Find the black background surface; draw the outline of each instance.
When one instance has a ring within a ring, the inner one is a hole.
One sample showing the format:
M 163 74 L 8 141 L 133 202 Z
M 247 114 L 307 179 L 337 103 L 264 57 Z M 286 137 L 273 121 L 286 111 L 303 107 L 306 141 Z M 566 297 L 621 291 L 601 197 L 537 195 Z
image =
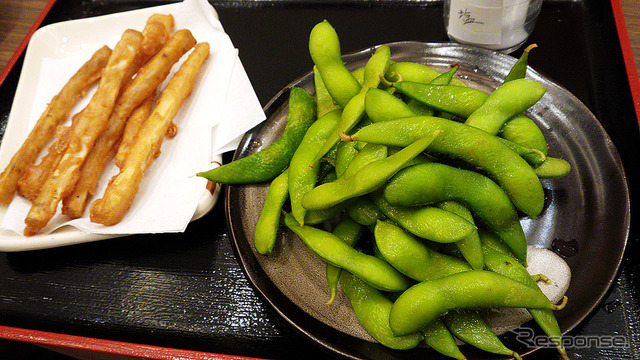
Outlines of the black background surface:
M 244 276 L 231 249 L 221 200 L 209 215 L 191 224 L 184 234 L 134 236 L 60 248 L 18 253 L 0 253 L 0 325 L 11 326 L 122 341 L 256 357 L 286 359 L 303 358 L 327 358 L 324 352 L 289 329 L 256 294 Z M 319 21 L 328 18 L 340 36 L 343 54 L 378 44 L 406 40 L 432 42 L 447 41 L 440 2 L 402 1 L 212 1 L 227 32 L 238 49 L 242 62 L 263 106 L 279 91 L 312 67 L 307 47 L 309 30 Z M 539 45 L 530 61 L 532 66 L 576 95 L 600 120 L 620 152 L 632 190 L 632 198 L 638 199 L 639 166 L 638 126 L 610 4 L 598 0 L 573 2 L 557 1 L 545 3 L 536 27 L 529 41 Z M 568 349 L 571 358 L 608 359 L 640 359 L 640 262 L 635 256 L 638 250 L 637 216 L 634 212 L 625 259 L 614 285 L 599 308 L 569 334 L 576 336 L 620 335 L 628 346 L 616 347 L 586 346 Z M 58 0 L 45 19 L 45 24 L 167 3 L 162 1 L 70 1 Z M 0 118 L 3 134 L 22 63 L 21 57 L 0 88 Z M 559 358 L 554 349 L 541 349 L 528 359 Z M 232 154 L 227 153 L 224 161 L 230 161 Z

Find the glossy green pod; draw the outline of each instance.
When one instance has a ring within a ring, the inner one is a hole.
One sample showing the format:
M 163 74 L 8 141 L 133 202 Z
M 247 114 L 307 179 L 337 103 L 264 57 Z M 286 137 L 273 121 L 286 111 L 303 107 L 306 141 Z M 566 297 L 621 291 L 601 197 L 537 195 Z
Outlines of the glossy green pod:
M 332 233 L 347 244 L 348 246 L 353 247 L 361 237 L 364 227 L 346 216 L 343 216 L 333 229 Z M 326 278 L 330 293 L 330 298 L 326 304 L 331 304 L 335 300 L 337 293 L 337 287 L 342 269 L 331 264 L 326 264 Z
M 475 225 L 455 214 L 435 207 L 411 207 L 395 206 L 388 203 L 384 198 L 382 191 L 377 191 L 370 194 L 369 197 L 385 216 L 392 220 L 414 235 L 429 240 L 440 243 L 451 243 L 463 239 L 470 234 L 476 229 Z
M 305 215 L 307 210 L 301 206 L 301 200 L 304 194 L 315 187 L 320 168 L 320 159 L 312 163 L 312 160 L 317 151 L 325 142 L 327 138 L 340 119 L 341 110 L 333 110 L 318 120 L 309 128 L 297 149 L 291 159 L 289 166 L 289 189 L 292 212 L 293 216 L 297 219 L 300 224 L 304 224 Z
M 393 303 L 380 292 L 357 277 L 347 272 L 342 272 L 340 278 L 340 285 L 343 291 L 349 300 L 356 315 L 359 321 L 368 333 L 381 344 L 392 349 L 405 350 L 414 348 L 422 341 L 423 337 L 419 332 L 398 336 L 393 333 L 389 325 L 389 316 Z
M 529 79 L 518 79 L 503 84 L 491 93 L 484 103 L 467 118 L 466 124 L 483 130 L 493 135 L 497 135 L 500 131 L 507 120 L 521 113 L 529 108 L 539 101 L 546 92 L 546 90 L 539 82 Z
M 267 255 L 271 253 L 275 244 L 280 221 L 282 208 L 288 197 L 289 192 L 288 181 L 288 170 L 285 170 L 282 174 L 275 178 L 270 184 L 263 208 L 257 221 L 254 231 L 254 244 L 257 251 L 261 254 Z
M 301 226 L 291 214 L 285 214 L 285 225 L 292 231 L 319 257 L 328 263 L 346 270 L 357 276 L 376 289 L 393 292 L 402 291 L 408 288 L 411 284 L 410 280 L 396 270 L 390 265 L 384 261 L 373 256 L 362 253 L 352 248 L 332 233 L 307 225 Z
M 308 210 L 318 210 L 327 208 L 338 204 L 346 200 L 370 193 L 378 189 L 389 179 L 400 170 L 411 160 L 424 151 L 439 134 L 439 132 L 434 132 L 416 141 L 393 155 L 381 160 L 375 161 L 367 165 L 354 174 L 348 177 L 342 177 L 334 182 L 321 185 L 311 190 L 304 195 L 302 199 L 302 206 Z
M 544 205 L 544 193 L 540 181 L 531 166 L 494 136 L 473 127 L 453 121 L 435 117 L 410 117 L 401 119 L 374 123 L 362 128 L 349 138 L 356 141 L 363 141 L 391 146 L 406 146 L 422 136 L 438 129 L 444 132 L 429 145 L 427 151 L 435 153 L 445 155 L 458 159 L 481 169 L 490 175 L 505 191 L 515 206 L 530 217 L 535 218 L 541 213 Z
M 314 99 L 307 91 L 301 88 L 293 87 L 290 92 L 288 116 L 284 132 L 277 140 L 258 152 L 248 156 L 205 172 L 196 174 L 216 183 L 237 184 L 257 183 L 272 180 L 288 167 L 289 163 L 307 131 L 316 119 L 316 108 Z
M 527 244 L 524 232 L 520 224 L 518 215 L 509 198 L 502 188 L 486 176 L 473 171 L 458 169 L 448 165 L 437 163 L 427 163 L 408 167 L 398 172 L 388 183 L 384 189 L 384 197 L 390 204 L 402 206 L 415 206 L 426 205 L 448 200 L 458 201 L 463 204 L 479 219 L 500 237 L 505 243 L 509 245 L 519 260 L 526 263 Z
M 447 276 L 436 280 L 422 282 L 409 288 L 400 295 L 392 307 L 389 319 L 390 327 L 396 335 L 401 335 L 415 332 L 452 310 L 461 309 L 504 307 L 536 308 L 556 310 L 561 309 L 564 305 L 554 305 L 545 296 L 535 289 L 504 276 L 493 272 L 473 270 Z
M 351 98 L 360 92 L 361 86 L 352 74 L 345 66 L 341 57 L 341 51 L 339 38 L 337 33 L 328 21 L 324 20 L 314 26 L 309 37 L 309 52 L 313 61 L 316 66 L 326 88 L 335 102 L 344 108 Z

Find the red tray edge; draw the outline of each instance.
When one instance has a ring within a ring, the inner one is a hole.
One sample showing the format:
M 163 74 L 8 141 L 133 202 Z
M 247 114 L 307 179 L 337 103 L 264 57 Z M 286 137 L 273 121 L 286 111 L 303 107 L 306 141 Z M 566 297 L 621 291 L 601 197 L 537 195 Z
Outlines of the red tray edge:
M 634 60 L 631 46 L 621 5 L 620 0 L 610 0 L 616 25 L 627 74 L 630 88 L 636 112 L 636 117 L 640 128 L 640 81 Z
M 220 354 L 205 352 L 131 343 L 73 335 L 64 334 L 35 330 L 4 326 L 0 325 L 0 337 L 9 340 L 20 341 L 29 343 L 82 350 L 119 355 L 161 360 L 185 359 L 204 360 L 262 360 L 257 358 Z

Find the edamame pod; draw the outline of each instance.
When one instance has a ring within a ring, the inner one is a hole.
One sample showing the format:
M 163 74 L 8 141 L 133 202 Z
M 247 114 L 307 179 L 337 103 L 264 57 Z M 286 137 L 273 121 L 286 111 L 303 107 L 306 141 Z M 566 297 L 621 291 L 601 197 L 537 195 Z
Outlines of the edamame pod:
M 460 351 L 455 339 L 442 321 L 437 319 L 421 330 L 425 343 L 433 349 L 443 355 L 459 360 L 466 360 L 466 358 Z
M 381 254 L 388 262 L 402 273 L 417 281 L 425 281 L 437 279 L 454 274 L 472 270 L 469 264 L 458 258 L 445 255 L 431 249 L 413 236 L 394 224 L 380 220 L 376 226 L 374 234 L 377 247 Z M 518 355 L 505 346 L 487 325 L 477 311 L 462 312 L 456 311 L 448 314 L 442 318 L 448 329 L 455 335 L 463 341 L 482 350 L 494 353 L 508 355 Z
M 282 207 L 288 198 L 289 191 L 288 182 L 288 170 L 285 170 L 282 174 L 275 178 L 270 185 L 263 208 L 257 221 L 254 231 L 254 244 L 257 251 L 261 254 L 265 255 L 270 254 L 275 244 L 279 225 Z
M 497 138 L 481 130 L 453 121 L 435 117 L 411 117 L 394 120 L 374 123 L 361 129 L 349 138 L 352 140 L 363 141 L 391 146 L 406 146 L 421 137 L 437 129 L 441 129 L 443 133 L 434 140 L 428 147 L 428 151 L 453 157 L 484 170 L 503 188 L 515 206 L 520 210 L 532 218 L 537 217 L 542 211 L 544 204 L 544 193 L 539 179 L 528 163 L 512 151 Z
M 441 319 L 451 333 L 460 340 L 466 343 L 474 346 L 480 349 L 491 353 L 512 356 L 518 360 L 522 360 L 521 356 L 516 352 L 506 347 L 498 337 L 491 329 L 477 311 L 471 310 L 456 310 L 445 314 Z
M 392 82 L 403 81 L 408 81 L 422 83 L 426 84 L 432 81 L 442 73 L 426 65 L 414 62 L 395 62 L 390 65 L 386 75 L 387 79 Z M 452 79 L 452 85 L 467 86 L 460 80 L 456 79 Z
M 520 79 L 525 77 L 528 64 L 528 60 L 529 52 L 533 49 L 537 47 L 537 44 L 531 44 L 524 49 L 522 54 L 510 70 L 504 81 L 505 83 L 513 80 Z
M 493 135 L 498 135 L 505 122 L 514 116 L 519 114 L 535 104 L 544 94 L 547 90 L 539 83 L 530 79 L 518 79 L 503 84 L 490 94 L 484 103 L 468 117 L 465 123 L 470 126 L 476 127 Z
M 356 315 L 359 321 L 371 336 L 383 345 L 393 349 L 404 350 L 416 347 L 423 339 L 419 332 L 398 336 L 395 335 L 389 326 L 389 316 L 393 303 L 380 292 L 367 284 L 357 277 L 347 272 L 343 271 L 340 277 L 340 284 L 343 291 L 349 300 Z
M 566 303 L 559 305 L 554 305 L 542 294 L 537 290 L 502 275 L 493 272 L 472 270 L 417 284 L 408 289 L 400 295 L 392 307 L 389 320 L 391 328 L 396 335 L 410 334 L 417 331 L 449 311 L 459 309 L 503 307 L 534 308 L 544 308 L 554 310 L 562 309 Z
M 312 163 L 312 159 L 318 150 L 325 142 L 327 138 L 340 119 L 341 110 L 333 110 L 318 120 L 309 128 L 297 149 L 291 159 L 289 167 L 289 189 L 292 214 L 301 225 L 304 224 L 305 215 L 307 210 L 301 206 L 301 201 L 303 195 L 314 187 L 318 178 L 320 159 Z
M 484 175 L 471 171 L 459 169 L 441 163 L 427 163 L 408 167 L 398 172 L 388 183 L 384 189 L 384 197 L 391 205 L 410 206 L 426 205 L 447 200 L 454 200 L 463 203 L 478 218 L 500 237 L 513 251 L 521 262 L 526 262 L 527 242 L 516 211 L 506 193 L 495 183 Z
M 470 235 L 459 241 L 454 243 L 464 258 L 474 270 L 482 270 L 484 267 L 484 262 L 480 240 L 477 231 L 473 231 Z M 464 206 L 458 202 L 454 201 L 442 201 L 437 204 L 438 207 L 444 210 L 449 211 L 464 218 L 472 224 L 474 221 L 471 212 Z
M 384 214 L 380 210 L 371 200 L 368 196 L 362 196 L 357 198 L 346 208 L 346 212 L 350 218 L 362 225 L 367 227 L 375 225 L 378 220 L 386 218 Z
M 481 238 L 483 242 L 483 249 L 486 260 L 487 269 L 503 275 L 536 289 L 542 293 L 535 281 L 526 269 L 516 261 L 512 261 L 515 258 L 494 249 L 492 244 L 498 239 L 494 239 L 483 231 Z M 539 326 L 550 338 L 550 339 L 556 346 L 563 359 L 568 359 L 568 357 L 562 341 L 562 333 L 555 316 L 551 310 L 545 309 L 532 309 L 527 309 Z
M 488 98 L 489 95 L 479 90 L 467 87 L 454 85 L 444 86 L 435 85 L 406 81 L 401 81 L 393 84 L 394 88 L 408 97 L 438 110 L 465 118 L 469 117 L 472 113 L 482 106 Z
M 346 270 L 357 276 L 370 285 L 377 289 L 392 292 L 402 291 L 408 288 L 411 284 L 410 280 L 396 270 L 390 265 L 384 261 L 373 256 L 362 253 L 352 248 L 336 236 L 329 232 L 306 225 L 301 226 L 291 214 L 285 214 L 285 225 L 296 234 L 315 254 L 328 263 Z
M 464 238 L 476 230 L 475 226 L 456 214 L 434 207 L 410 207 L 394 206 L 388 203 L 384 198 L 382 191 L 377 191 L 369 195 L 370 198 L 382 212 L 387 217 L 400 225 L 409 232 L 419 237 L 441 243 L 450 243 L 458 241 Z
M 543 133 L 535 122 L 529 118 L 523 115 L 516 115 L 506 122 L 502 128 L 499 135 L 503 138 L 521 146 L 538 150 L 543 154 L 547 156 L 548 146 Z
M 349 131 L 356 126 L 359 121 L 362 120 L 365 114 L 365 99 L 366 93 L 369 88 L 376 88 L 380 82 L 380 78 L 388 68 L 390 59 L 390 50 L 388 46 L 383 45 L 378 47 L 367 63 L 364 69 L 364 82 L 359 93 L 353 96 L 345 106 L 339 123 L 334 130 L 316 156 L 315 159 L 320 158 L 340 140 L 340 134 Z
M 434 116 L 436 111 L 432 108 L 414 99 L 410 99 L 407 101 L 407 105 L 416 115 L 427 116 Z M 434 85 L 449 85 L 458 69 L 459 65 L 455 64 L 452 65 L 450 70 L 438 76 L 428 83 Z
M 312 97 L 305 89 L 295 87 L 290 90 L 288 119 L 285 129 L 280 138 L 260 151 L 248 156 L 205 172 L 196 174 L 216 183 L 235 184 L 257 183 L 272 180 L 286 169 L 295 152 L 309 128 L 316 119 L 316 106 Z
M 367 194 L 381 187 L 384 183 L 405 166 L 406 163 L 411 160 L 427 148 L 441 132 L 436 131 L 416 141 L 395 154 L 384 159 L 372 162 L 351 176 L 341 178 L 331 183 L 327 183 L 319 186 L 306 193 L 302 199 L 302 206 L 308 210 L 313 210 L 324 209 L 338 204 L 348 199 Z
M 343 216 L 333 229 L 332 233 L 337 237 L 345 242 L 348 246 L 353 247 L 360 238 L 364 229 L 363 226 L 346 216 Z M 342 269 L 331 264 L 326 264 L 326 278 L 330 293 L 330 298 L 327 303 L 329 305 L 335 300 L 337 293 L 337 287 Z
M 327 113 L 340 107 L 333 99 L 329 93 L 316 66 L 313 67 L 314 82 L 316 101 L 317 111 L 317 115 L 319 118 L 323 116 Z
M 328 21 L 325 20 L 315 25 L 310 34 L 309 43 L 309 50 L 311 57 L 321 76 L 327 90 L 335 101 L 343 108 L 345 107 L 351 98 L 360 92 L 361 86 L 352 74 L 345 66 L 341 57 L 340 40 L 335 30 Z
M 570 172 L 571 168 L 570 163 L 563 159 L 550 157 L 546 157 L 546 159 L 543 163 L 533 169 L 539 178 L 558 178 L 562 177 L 566 175 Z

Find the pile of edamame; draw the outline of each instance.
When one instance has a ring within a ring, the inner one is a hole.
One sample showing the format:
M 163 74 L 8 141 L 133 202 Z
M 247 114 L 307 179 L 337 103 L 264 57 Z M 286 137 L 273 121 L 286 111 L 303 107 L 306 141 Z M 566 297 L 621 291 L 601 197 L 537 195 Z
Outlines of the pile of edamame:
M 283 135 L 274 143 L 252 155 L 200 174 L 215 183 L 241 184 L 271 181 L 268 193 L 254 232 L 255 249 L 267 257 L 276 245 L 281 223 L 298 236 L 315 254 L 326 262 L 326 277 L 332 304 L 339 288 L 344 292 L 363 327 L 382 345 L 395 349 L 411 349 L 423 342 L 440 353 L 456 359 L 464 359 L 456 340 L 492 353 L 520 357 L 504 345 L 483 320 L 478 309 L 512 307 L 526 308 L 544 331 L 551 337 L 563 358 L 567 358 L 554 312 L 567 303 L 552 304 L 535 283 L 546 276 L 532 276 L 526 271 L 527 243 L 518 212 L 535 219 L 543 211 L 544 195 L 540 179 L 562 177 L 571 170 L 568 161 L 547 156 L 547 144 L 540 128 L 523 113 L 542 98 L 546 90 L 538 82 L 525 78 L 529 48 L 516 63 L 502 85 L 490 94 L 468 87 L 454 76 L 459 66 L 454 64 L 444 73 L 415 62 L 392 62 L 389 46 L 378 46 L 363 68 L 350 72 L 342 62 L 339 37 L 328 21 L 317 24 L 310 33 L 309 49 L 314 65 L 315 97 L 302 88 L 291 88 L 287 124 Z M 371 233 L 373 248 L 358 247 L 358 240 Z M 327 232 L 327 224 L 336 224 Z

